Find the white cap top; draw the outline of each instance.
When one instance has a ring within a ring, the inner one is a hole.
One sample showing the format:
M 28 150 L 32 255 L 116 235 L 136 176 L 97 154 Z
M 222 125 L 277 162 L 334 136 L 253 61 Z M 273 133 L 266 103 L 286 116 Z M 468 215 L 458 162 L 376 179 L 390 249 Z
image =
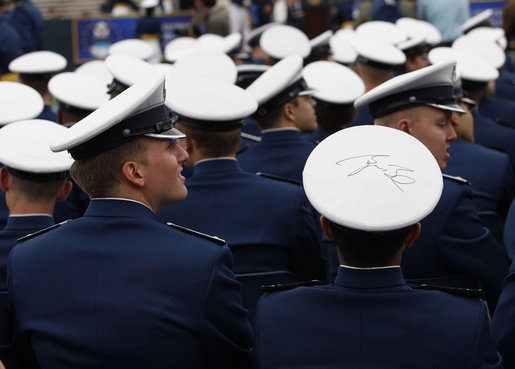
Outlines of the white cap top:
M 285 25 L 274 25 L 263 32 L 260 39 L 260 45 L 264 52 L 273 58 L 279 60 L 291 55 L 298 55 L 304 58 L 310 54 L 311 50 L 311 46 L 308 37 L 301 31 L 293 26 Z
M 167 61 L 174 62 L 184 55 L 192 51 L 199 49 L 199 46 L 196 39 L 191 37 L 176 37 L 165 46 L 164 54 Z
M 363 37 L 357 35 L 352 41 L 352 46 L 358 54 L 358 61 L 371 65 L 378 64 L 383 65 L 383 68 L 394 67 L 403 64 L 406 60 L 405 54 L 397 47 L 390 43 L 382 41 L 383 40 L 377 38 Z
M 352 103 L 365 92 L 365 85 L 359 76 L 349 68 L 337 63 L 328 61 L 317 61 L 306 65 L 301 73 L 309 86 L 317 90 L 313 95 L 316 99 L 335 104 L 348 104 Z
M 139 39 L 126 39 L 114 43 L 110 46 L 108 51 L 109 55 L 128 55 L 136 57 L 143 60 L 148 60 L 154 55 L 154 51 L 151 45 L 143 40 Z
M 202 78 L 209 78 L 220 79 L 232 83 L 236 82 L 237 74 L 236 67 L 233 60 L 227 55 L 221 51 L 203 50 L 197 50 L 186 54 L 175 62 L 171 77 L 176 75 L 179 77 L 187 75 Z
M 487 21 L 488 21 L 493 14 L 493 10 L 491 9 L 487 9 L 470 18 L 459 27 L 459 30 L 464 33 L 465 33 Z
M 45 174 L 63 172 L 68 171 L 74 161 L 67 152 L 59 153 L 55 153 L 50 150 L 49 145 L 52 140 L 57 136 L 66 132 L 67 128 L 53 122 L 45 120 L 34 119 L 16 122 L 5 127 L 0 130 L 0 160 L 5 166 L 20 171 L 39 174 Z
M 56 75 L 51 78 L 48 84 L 49 92 L 62 104 L 68 105 L 73 108 L 77 108 L 91 111 L 95 110 L 108 101 L 109 97 L 106 86 L 100 82 L 87 76 L 74 72 L 65 72 Z
M 298 55 L 292 55 L 283 59 L 267 70 L 250 85 L 245 89 L 253 96 L 260 106 L 264 104 L 296 82 L 301 75 L 303 64 L 302 58 Z M 290 97 L 292 98 L 297 95 Z
M 468 34 L 457 38 L 452 44 L 452 48 L 463 51 L 478 57 L 492 66 L 497 69 L 502 67 L 505 63 L 506 55 L 499 45 L 494 42 L 472 36 Z
M 175 88 L 167 92 L 166 105 L 172 112 L 178 116 L 178 122 L 196 128 L 217 131 L 224 131 L 241 127 L 243 118 L 248 116 L 255 112 L 257 108 L 257 103 L 248 92 L 226 81 L 216 79 L 204 78 L 180 78 L 174 81 Z
M 154 70 L 152 64 L 138 58 L 130 55 L 117 54 L 108 56 L 105 60 L 105 63 L 108 70 L 113 76 L 113 78 L 127 86 L 131 86 L 140 80 L 146 78 L 146 76 Z
M 425 21 L 407 17 L 401 17 L 396 22 L 397 27 L 407 34 L 408 37 L 412 38 L 419 37 L 423 37 L 426 43 L 432 45 L 436 45 L 440 43 L 442 38 L 441 33 L 434 25 L 430 23 Z
M 356 34 L 361 37 L 365 37 L 370 38 L 377 39 L 388 42 L 392 44 L 396 44 L 407 39 L 407 34 L 393 23 L 384 21 L 369 21 L 359 25 L 355 30 Z
M 104 60 L 91 60 L 79 66 L 75 71 L 77 73 L 88 77 L 89 78 L 94 79 L 105 85 L 107 91 L 107 85 L 112 82 L 113 76 L 109 71 L 106 65 Z
M 164 105 L 164 77 L 162 73 L 155 71 L 145 78 L 133 85 L 74 125 L 53 141 L 51 148 L 54 152 L 68 150 L 76 160 L 92 157 L 100 153 L 121 145 L 142 136 L 165 139 L 179 138 L 185 136 L 174 128 Z
M 208 33 L 200 35 L 197 39 L 197 43 L 201 49 L 219 51 L 223 42 L 224 37 L 217 34 Z
M 356 37 L 355 33 L 353 29 L 349 27 L 336 31 L 329 41 L 333 56 L 333 57 L 337 62 L 345 64 L 352 64 L 357 60 L 358 54 L 356 50 L 352 46 L 352 40 Z
M 265 31 L 270 28 L 277 25 L 278 25 L 282 24 L 278 22 L 270 22 L 256 28 L 250 31 L 246 36 L 244 41 L 247 45 L 251 46 L 259 44 L 259 40 L 264 31 Z
M 157 7 L 159 4 L 159 0 L 142 0 L 140 4 L 141 7 L 146 9 L 151 8 Z
M 43 99 L 39 93 L 35 89 L 23 84 L 15 82 L 2 81 L 0 84 L 0 101 L 2 101 L 2 109 L 0 109 L 0 126 L 17 121 L 34 118 L 38 116 L 43 111 L 44 105 Z
M 370 112 L 373 117 L 380 117 L 396 111 L 418 105 L 426 105 L 440 109 L 464 113 L 457 103 L 454 92 L 456 80 L 455 65 L 455 61 L 447 61 L 440 64 L 430 66 L 411 72 L 397 76 L 385 82 L 366 93 L 357 99 L 354 105 L 358 107 L 369 105 Z
M 408 134 L 392 128 L 380 126 L 357 126 L 338 131 L 318 144 L 308 158 L 303 171 L 303 185 L 309 201 L 318 212 L 333 222 L 352 229 L 370 232 L 390 231 L 404 228 L 416 223 L 432 212 L 440 198 L 443 187 L 443 181 L 441 171 L 433 155 L 419 140 Z
M 9 70 L 14 73 L 31 74 L 38 74 L 55 73 L 64 70 L 67 65 L 67 60 L 60 54 L 50 51 L 35 51 L 20 56 L 11 61 L 9 65 Z
M 476 37 L 476 38 L 489 41 L 494 42 L 504 50 L 506 49 L 507 45 L 507 39 L 505 35 L 505 31 L 501 28 L 491 27 L 478 27 L 471 30 L 467 33 L 467 36 Z
M 419 36 L 415 36 L 411 37 L 408 39 L 397 44 L 396 45 L 398 48 L 404 51 L 417 46 L 422 46 L 427 44 L 424 36 L 420 35 Z
M 316 48 L 321 46 L 328 45 L 330 40 L 333 35 L 333 31 L 331 30 L 327 30 L 309 41 L 312 50 Z
M 499 74 L 495 68 L 479 58 L 469 53 L 449 47 L 439 47 L 431 50 L 428 55 L 429 61 L 434 64 L 451 61 L 456 61 L 457 76 L 464 80 L 476 82 L 486 82 L 494 80 L 498 78 Z

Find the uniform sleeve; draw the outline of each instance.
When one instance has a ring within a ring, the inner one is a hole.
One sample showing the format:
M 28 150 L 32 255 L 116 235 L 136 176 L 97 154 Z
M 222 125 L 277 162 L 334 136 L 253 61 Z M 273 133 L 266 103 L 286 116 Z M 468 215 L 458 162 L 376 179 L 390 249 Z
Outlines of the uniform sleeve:
M 504 167 L 504 177 L 502 183 L 502 192 L 500 208 L 498 210 L 502 217 L 505 218 L 508 212 L 510 206 L 515 194 L 515 174 L 509 162 L 509 158 L 505 154 Z
M 499 351 L 503 357 L 505 364 L 505 368 L 515 368 L 515 260 L 511 266 L 509 275 L 504 281 L 501 296 L 492 320 L 492 332 Z
M 243 308 L 241 299 L 240 284 L 235 278 L 232 269 L 232 255 L 228 247 L 220 247 L 220 253 L 215 262 L 203 304 L 203 320 L 201 332 L 205 360 L 208 368 L 239 368 L 244 369 L 250 367 L 250 355 L 252 347 L 252 329 L 249 323 L 247 310 Z
M 503 360 L 497 351 L 490 327 L 490 322 L 487 309 L 484 303 L 480 301 L 480 307 L 478 315 L 478 326 L 475 343 L 475 350 L 471 359 L 471 363 L 470 368 L 485 369 L 503 368 Z
M 448 212 L 445 216 L 446 221 L 439 243 L 439 249 L 443 257 L 460 272 L 476 277 L 482 284 L 485 291 L 486 299 L 492 312 L 500 295 L 502 280 L 507 274 L 509 263 L 504 250 L 487 229 L 483 227 L 472 202 L 472 192 L 468 186 L 460 185 L 454 198 L 455 202 L 448 207 Z

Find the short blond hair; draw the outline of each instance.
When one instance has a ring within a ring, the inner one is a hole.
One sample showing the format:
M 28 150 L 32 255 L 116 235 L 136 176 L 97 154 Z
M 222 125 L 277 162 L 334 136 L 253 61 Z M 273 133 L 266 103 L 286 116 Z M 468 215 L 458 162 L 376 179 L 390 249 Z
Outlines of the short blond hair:
M 92 198 L 112 197 L 116 197 L 119 187 L 122 182 L 122 166 L 128 161 L 133 161 L 141 163 L 145 165 L 148 163 L 148 149 L 151 139 L 145 137 L 141 137 L 122 145 L 101 153 L 91 158 L 76 160 L 72 165 L 70 172 L 71 176 L 82 189 L 86 193 Z

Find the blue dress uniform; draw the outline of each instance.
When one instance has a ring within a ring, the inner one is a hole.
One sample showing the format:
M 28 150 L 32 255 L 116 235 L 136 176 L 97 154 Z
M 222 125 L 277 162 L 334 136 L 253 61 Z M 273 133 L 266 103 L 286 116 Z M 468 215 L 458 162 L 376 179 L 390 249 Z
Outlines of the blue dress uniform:
M 22 41 L 18 33 L 15 28 L 11 26 L 7 21 L 0 20 L 0 75 L 4 74 L 9 72 L 9 63 L 21 54 Z
M 515 101 L 515 72 L 511 71 L 503 70 L 500 75 L 498 79 L 496 80 L 495 91 L 496 96 L 513 101 Z
M 504 360 L 504 366 L 506 369 L 515 368 L 515 312 L 514 308 L 515 304 L 515 261 L 511 264 L 509 276 L 504 280 L 502 294 L 495 312 L 493 316 L 491 325 L 492 329 L 492 333 L 497 344 L 498 349 Z
M 474 120 L 474 130 L 475 142 L 481 145 L 505 151 L 509 156 L 511 165 L 515 172 L 515 130 L 509 127 L 503 126 L 481 115 L 477 109 L 471 110 Z
M 226 240 L 234 256 L 234 273 L 245 273 L 280 270 L 291 270 L 301 280 L 325 278 L 320 255 L 320 230 L 319 224 L 300 186 L 254 175 L 242 171 L 235 159 L 214 159 L 198 163 L 194 168 L 194 175 L 186 181 L 188 195 L 185 200 L 162 209 L 158 214 L 158 219 L 164 222 L 169 221 L 210 234 L 216 235 Z
M 7 276 L 6 270 L 7 260 L 10 251 L 16 244 L 18 238 L 25 236 L 29 234 L 51 226 L 54 224 L 54 219 L 48 215 L 25 215 L 23 216 L 12 216 L 8 218 L 6 226 L 0 233 L 0 291 L 7 291 L 6 275 Z
M 239 287 L 231 270 L 232 258 L 229 247 L 166 226 L 155 221 L 152 211 L 144 205 L 134 201 L 115 199 L 93 199 L 84 216 L 22 243 L 12 251 L 9 262 L 10 303 L 14 313 L 15 336 L 20 347 L 22 360 L 29 367 L 37 362 L 40 368 L 100 367 L 137 368 L 232 368 L 247 368 L 247 356 L 251 347 L 251 328 L 247 321 L 247 312 L 242 308 Z
M 241 152 L 237 158 L 243 170 L 251 173 L 261 172 L 299 181 L 302 181 L 302 172 L 306 159 L 314 148 L 314 144 L 306 141 L 302 136 L 299 130 L 293 129 L 279 129 L 277 130 L 264 131 L 261 136 L 261 142 L 253 144 L 247 149 Z
M 303 136 L 307 141 L 315 144 L 315 145 L 322 141 L 329 136 L 334 133 L 338 131 L 338 129 L 331 129 L 319 127 L 313 132 L 309 133 L 303 135 Z
M 369 125 L 375 124 L 374 123 L 374 119 L 370 114 L 368 106 L 362 106 L 357 108 L 357 114 L 350 126 Z
M 495 211 L 504 219 L 515 194 L 515 175 L 509 161 L 508 156 L 504 153 L 466 141 L 459 139 L 451 143 L 449 151 L 451 156 L 447 163 L 447 166 L 443 172 L 450 175 L 459 176 L 470 181 L 474 205 L 478 211 Z
M 50 105 L 45 104 L 44 107 L 43 111 L 41 113 L 36 119 L 41 119 L 57 122 L 57 115 L 54 111 Z
M 464 181 L 449 178 L 444 176 L 444 187 L 442 195 L 436 207 L 431 214 L 421 221 L 422 229 L 420 236 L 415 242 L 413 247 L 406 249 L 403 255 L 402 268 L 407 280 L 421 280 L 426 283 L 459 287 L 474 288 L 480 287 L 484 289 L 487 301 L 492 311 L 500 295 L 502 279 L 506 276 L 509 262 L 503 249 L 496 241 L 489 231 L 483 227 L 477 215 L 473 202 L 473 195 L 469 185 Z
M 483 100 L 479 106 L 479 111 L 482 116 L 489 118 L 495 122 L 504 123 L 509 124 L 515 127 L 515 101 L 505 100 L 501 98 L 497 98 L 492 96 L 488 96 Z
M 496 350 L 489 328 L 488 314 L 484 303 L 478 299 L 453 295 L 439 291 L 413 289 L 407 285 L 398 266 L 366 270 L 353 269 L 341 267 L 334 284 L 323 286 L 300 287 L 286 291 L 265 294 L 261 299 L 257 309 L 255 350 L 259 368 L 307 367 L 332 368 L 502 368 L 502 361 Z

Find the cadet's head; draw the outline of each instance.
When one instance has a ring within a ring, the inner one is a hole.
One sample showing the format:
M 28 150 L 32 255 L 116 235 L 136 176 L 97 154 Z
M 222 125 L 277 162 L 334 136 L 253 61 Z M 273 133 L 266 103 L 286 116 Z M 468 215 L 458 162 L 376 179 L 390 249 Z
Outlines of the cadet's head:
M 69 169 L 73 161 L 67 153 L 55 153 L 50 150 L 49 145 L 52 139 L 66 131 L 66 128 L 49 121 L 33 119 L 12 123 L 0 129 L 0 161 L 4 166 L 0 171 L 0 185 L 6 193 L 6 201 L 11 213 L 20 213 L 20 209 L 30 212 L 37 206 L 48 205 L 52 208 L 47 211 L 51 214 L 56 200 L 64 200 L 71 189 L 71 182 L 66 180 Z
M 75 72 L 65 72 L 56 75 L 49 80 L 48 87 L 50 92 L 55 98 L 58 103 L 59 107 L 57 115 L 57 123 L 64 125 L 70 125 L 84 118 L 109 100 L 109 96 L 107 93 L 107 87 L 99 81 Z
M 272 65 L 287 57 L 294 55 L 300 56 L 303 59 L 309 56 L 311 50 L 311 46 L 308 38 L 304 32 L 290 25 L 276 24 L 265 29 L 259 40 L 260 47 L 269 58 L 268 63 Z
M 433 154 L 442 170 L 446 167 L 447 160 L 450 156 L 447 151 L 450 147 L 450 143 L 456 139 L 456 134 L 452 126 L 451 112 L 465 113 L 457 104 L 455 92 L 455 61 L 450 61 L 437 65 L 431 66 L 395 77 L 370 91 L 356 100 L 355 104 L 356 108 L 368 104 L 371 115 L 375 118 L 375 124 L 399 129 L 413 136 L 422 142 Z
M 354 101 L 365 92 L 365 88 L 364 84 L 359 76 L 349 68 L 335 62 L 325 61 L 317 61 L 305 66 L 302 73 L 303 77 L 309 86 L 315 89 L 313 96 L 316 102 L 316 112 L 319 126 L 326 129 L 341 129 L 347 126 L 355 116 L 356 110 L 353 105 Z
M 388 80 L 393 77 L 393 73 L 395 68 L 403 64 L 406 60 L 404 53 L 394 45 L 394 41 L 389 42 L 384 40 L 379 36 L 384 30 L 376 30 L 376 27 L 370 27 L 366 24 L 373 22 L 368 22 L 361 25 L 356 30 L 356 36 L 352 38 L 352 46 L 358 54 L 356 62 L 356 71 L 364 81 L 367 91 Z M 387 26 L 386 22 L 378 22 L 383 26 Z M 396 35 L 394 39 L 399 38 Z M 370 31 L 362 32 L 369 29 Z
M 35 118 L 43 111 L 44 103 L 42 96 L 37 91 L 30 87 L 20 83 L 16 82 L 0 81 L 0 101 L 2 101 L 2 107 L 0 110 L 0 126 L 2 126 L 13 122 Z
M 8 65 L 11 72 L 19 74 L 19 81 L 33 88 L 39 92 L 48 103 L 50 98 L 48 92 L 48 82 L 53 75 L 65 69 L 67 65 L 67 60 L 61 55 L 51 51 L 35 51 L 23 55 L 15 59 Z
M 338 131 L 324 140 L 313 150 L 306 163 L 303 174 L 303 183 L 306 194 L 313 207 L 321 214 L 322 227 L 328 238 L 336 240 L 341 263 L 358 267 L 368 267 L 392 265 L 399 265 L 401 253 L 405 245 L 410 245 L 416 238 L 420 230 L 419 221 L 431 212 L 439 200 L 443 186 L 442 176 L 437 163 L 427 148 L 414 138 L 400 131 L 378 126 L 359 126 Z
M 164 105 L 164 77 L 160 72 L 147 75 L 146 80 L 138 82 L 71 127 L 66 133 L 54 140 L 51 149 L 55 151 L 68 151 L 76 161 L 71 168 L 72 177 L 90 197 L 127 197 L 144 203 L 156 211 L 165 206 L 183 199 L 187 193 L 184 183 L 184 178 L 180 175 L 181 165 L 188 157 L 187 153 L 171 140 L 185 136 L 175 129 Z
M 475 102 L 472 100 L 463 96 L 463 92 L 460 85 L 460 81 L 458 81 L 456 88 L 456 94 L 458 99 L 458 103 L 465 113 L 463 114 L 455 112 L 452 113 L 452 120 L 453 126 L 458 138 L 471 142 L 475 142 L 474 131 L 474 118 L 471 111 L 476 108 Z
M 302 70 L 302 58 L 297 55 L 292 55 L 284 59 L 266 71 L 247 88 L 247 91 L 255 98 L 259 105 L 257 112 L 253 115 L 262 130 L 287 127 L 296 128 L 303 132 L 309 132 L 315 130 L 317 126 L 317 121 L 314 108 L 315 103 L 311 96 L 314 91 L 308 87 L 301 74 Z
M 229 157 L 235 157 L 240 143 L 240 136 L 244 118 L 255 112 L 257 108 L 257 103 L 248 92 L 226 81 L 204 78 L 195 79 L 191 78 L 183 78 L 174 80 L 174 89 L 167 93 L 166 104 L 172 113 L 173 118 L 177 123 L 177 127 L 186 134 L 185 138 L 179 139 L 179 144 L 188 152 L 190 159 L 185 163 L 191 167 L 199 160 L 208 158 Z
M 118 54 L 114 54 L 108 56 L 105 60 L 105 65 L 108 71 L 113 77 L 111 82 L 108 86 L 108 92 L 112 98 L 118 95 L 137 82 L 145 78 L 147 74 L 152 73 L 152 65 L 149 63 L 134 55 Z

